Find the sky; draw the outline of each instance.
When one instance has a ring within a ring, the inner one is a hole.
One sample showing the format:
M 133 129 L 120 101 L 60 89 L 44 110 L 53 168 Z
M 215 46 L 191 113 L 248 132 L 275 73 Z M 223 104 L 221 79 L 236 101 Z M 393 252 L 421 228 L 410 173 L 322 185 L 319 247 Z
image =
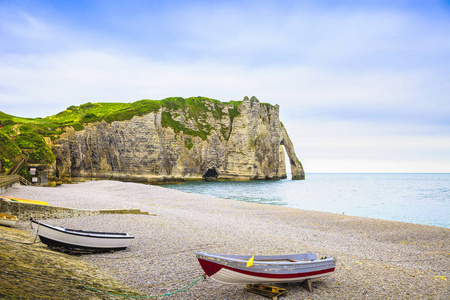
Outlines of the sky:
M 262 102 L 280 105 L 280 118 L 287 129 L 299 159 L 307 173 L 450 173 L 450 1 L 337 1 L 333 0 L 297 1 L 201 1 L 152 1 L 84 0 L 70 1 L 0 1 L 0 111 L 20 117 L 45 117 L 87 102 L 132 102 L 142 99 L 159 99 L 178 96 L 185 97 L 204 96 L 225 102 L 255 96 Z

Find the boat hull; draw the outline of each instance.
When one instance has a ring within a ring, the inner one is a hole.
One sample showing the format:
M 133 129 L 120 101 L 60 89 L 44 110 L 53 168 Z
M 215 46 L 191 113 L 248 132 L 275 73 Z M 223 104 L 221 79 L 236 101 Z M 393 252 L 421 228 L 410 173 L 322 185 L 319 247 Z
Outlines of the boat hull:
M 0 225 L 7 226 L 11 227 L 15 225 L 15 224 L 18 220 L 19 219 L 15 216 L 2 213 L 0 213 Z
M 38 231 L 38 235 L 41 241 L 48 246 L 97 251 L 101 251 L 122 250 L 128 247 L 134 237 L 124 233 L 116 233 L 94 232 L 69 229 L 48 225 L 32 220 L 32 228 Z
M 4 219 L 0 219 L 0 225 L 11 227 L 14 226 L 17 221 L 17 220 Z
M 310 279 L 315 279 L 330 275 L 335 271 L 335 259 L 330 257 L 318 260 L 315 254 L 311 253 L 294 255 L 280 256 L 256 256 L 252 266 L 248 267 L 246 265 L 250 256 L 232 256 L 214 255 L 202 253 L 196 253 L 198 259 L 201 266 L 207 275 L 212 279 L 218 282 L 226 284 L 251 284 L 274 283 L 301 282 Z

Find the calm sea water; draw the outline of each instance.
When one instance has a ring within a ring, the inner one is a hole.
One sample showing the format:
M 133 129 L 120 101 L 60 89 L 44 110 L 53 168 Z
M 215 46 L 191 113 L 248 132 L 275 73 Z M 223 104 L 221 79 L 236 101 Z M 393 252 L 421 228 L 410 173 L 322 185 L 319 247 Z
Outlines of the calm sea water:
M 306 180 L 294 181 L 289 179 L 276 181 L 226 182 L 188 182 L 184 184 L 172 185 L 166 185 L 165 187 L 193 193 L 202 194 L 243 201 L 291 207 L 301 209 L 328 212 L 380 219 L 406 222 L 450 228 L 450 174 L 307 174 Z

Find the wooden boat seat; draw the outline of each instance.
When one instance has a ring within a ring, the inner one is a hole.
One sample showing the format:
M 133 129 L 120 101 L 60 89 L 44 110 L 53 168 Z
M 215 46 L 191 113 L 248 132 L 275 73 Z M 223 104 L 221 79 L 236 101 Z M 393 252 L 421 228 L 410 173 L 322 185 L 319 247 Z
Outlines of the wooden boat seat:
M 253 261 L 256 262 L 262 262 L 266 263 L 277 262 L 297 262 L 297 260 L 284 258 L 279 258 L 281 259 L 258 259 Z

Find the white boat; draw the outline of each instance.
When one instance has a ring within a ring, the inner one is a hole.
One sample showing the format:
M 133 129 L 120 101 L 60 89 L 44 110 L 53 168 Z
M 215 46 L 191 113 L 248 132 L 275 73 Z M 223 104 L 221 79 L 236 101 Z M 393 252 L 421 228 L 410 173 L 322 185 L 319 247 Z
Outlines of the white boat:
M 70 229 L 50 225 L 39 222 L 35 220 L 32 220 L 32 225 L 33 229 L 37 230 L 37 233 L 41 241 L 45 244 L 51 247 L 57 247 L 98 251 L 122 250 L 128 247 L 134 237 L 126 233 L 99 232 Z
M 310 279 L 316 279 L 325 276 L 331 275 L 335 270 L 336 260 L 332 257 L 326 257 L 318 259 L 316 253 L 310 253 L 270 256 L 233 255 L 226 255 L 212 254 L 197 252 L 196 254 L 200 264 L 207 275 L 212 279 L 218 282 L 228 284 L 251 284 L 274 283 L 301 282 Z M 252 259 L 253 263 L 249 263 Z
M 18 219 L 16 216 L 2 213 L 0 213 L 0 225 L 9 226 L 14 226 Z

